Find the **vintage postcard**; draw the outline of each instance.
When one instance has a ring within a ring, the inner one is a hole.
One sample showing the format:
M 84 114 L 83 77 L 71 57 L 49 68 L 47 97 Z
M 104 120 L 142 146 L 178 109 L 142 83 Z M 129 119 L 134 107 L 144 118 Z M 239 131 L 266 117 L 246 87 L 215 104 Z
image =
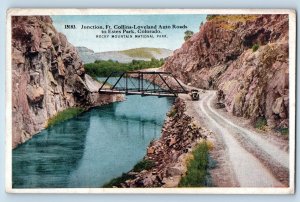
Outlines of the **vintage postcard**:
M 9 9 L 7 13 L 6 110 L 6 191 L 12 193 L 163 193 L 186 194 L 293 194 L 295 182 L 295 48 L 296 19 L 294 10 L 247 10 L 155 9 Z

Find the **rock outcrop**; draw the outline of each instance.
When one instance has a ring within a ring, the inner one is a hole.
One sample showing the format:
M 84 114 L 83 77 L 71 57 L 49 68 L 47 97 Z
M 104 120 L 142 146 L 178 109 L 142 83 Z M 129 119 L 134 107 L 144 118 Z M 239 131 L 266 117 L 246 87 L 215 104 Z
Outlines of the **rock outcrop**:
M 288 128 L 289 89 L 288 38 L 288 15 L 216 15 L 207 17 L 207 22 L 200 27 L 200 31 L 194 35 L 183 44 L 181 48 L 175 51 L 173 56 L 168 59 L 163 68 L 166 71 L 170 71 L 184 82 L 203 89 L 214 89 L 221 90 L 224 95 L 222 100 L 227 110 L 235 115 L 253 119 L 254 123 L 260 117 L 266 119 L 270 128 Z
M 52 24 L 52 19 L 48 16 L 19 16 L 17 17 L 12 17 L 12 125 L 12 144 L 13 148 L 29 139 L 33 135 L 45 128 L 47 124 L 47 120 L 58 112 L 70 107 L 79 106 L 85 108 L 113 101 L 118 98 L 114 96 L 101 96 L 96 92 L 100 84 L 87 75 L 85 73 L 84 67 L 75 47 L 67 41 L 66 36 L 61 33 L 58 33 Z

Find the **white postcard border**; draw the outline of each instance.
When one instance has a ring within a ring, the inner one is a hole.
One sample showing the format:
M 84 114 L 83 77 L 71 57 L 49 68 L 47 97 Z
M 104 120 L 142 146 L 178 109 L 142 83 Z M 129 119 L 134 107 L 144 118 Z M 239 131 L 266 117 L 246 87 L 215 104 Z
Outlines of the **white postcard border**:
M 147 194 L 151 193 L 158 194 L 294 194 L 295 188 L 295 138 L 296 132 L 295 128 L 296 120 L 296 101 L 295 99 L 296 91 L 296 15 L 295 10 L 287 9 L 93 9 L 89 8 L 85 9 L 65 9 L 49 8 L 45 9 L 13 8 L 7 10 L 6 37 L 6 113 L 5 129 L 6 133 L 5 172 L 5 182 L 6 192 L 11 193 L 49 193 L 58 194 L 65 193 L 70 194 L 74 193 L 91 194 Z M 12 93 L 11 50 L 11 16 L 17 16 L 40 15 L 154 15 L 157 14 L 242 14 L 289 14 L 289 103 L 289 158 L 290 175 L 288 188 L 205 188 L 59 188 L 21 189 L 12 189 L 12 116 L 11 112 L 12 104 Z

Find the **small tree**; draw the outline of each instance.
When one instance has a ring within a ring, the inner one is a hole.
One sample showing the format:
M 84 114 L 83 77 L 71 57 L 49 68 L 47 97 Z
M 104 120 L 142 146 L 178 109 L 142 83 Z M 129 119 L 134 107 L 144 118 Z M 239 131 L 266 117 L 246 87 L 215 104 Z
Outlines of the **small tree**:
M 186 41 L 191 38 L 194 33 L 193 31 L 188 30 L 186 31 L 185 31 L 184 35 L 185 33 L 184 40 Z
M 200 30 L 203 25 L 203 22 L 201 22 L 199 29 Z

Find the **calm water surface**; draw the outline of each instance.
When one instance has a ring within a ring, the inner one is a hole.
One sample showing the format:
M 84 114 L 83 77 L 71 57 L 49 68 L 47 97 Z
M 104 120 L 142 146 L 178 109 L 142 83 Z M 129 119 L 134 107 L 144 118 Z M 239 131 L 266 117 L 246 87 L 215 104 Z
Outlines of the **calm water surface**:
M 144 97 L 138 96 L 127 96 L 125 102 L 114 103 L 89 110 L 74 118 L 56 125 L 41 132 L 24 144 L 13 150 L 13 188 L 87 188 L 100 187 L 105 183 L 127 171 L 131 170 L 134 165 L 146 155 L 146 148 L 150 141 L 159 137 L 166 114 L 173 102 L 173 98 Z

